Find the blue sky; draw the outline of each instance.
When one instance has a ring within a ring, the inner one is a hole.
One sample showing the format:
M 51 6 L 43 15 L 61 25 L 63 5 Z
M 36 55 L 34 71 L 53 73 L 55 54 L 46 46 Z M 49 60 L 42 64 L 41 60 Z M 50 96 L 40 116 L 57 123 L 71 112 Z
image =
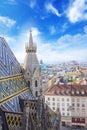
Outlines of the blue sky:
M 24 62 L 25 52 L 25 43 L 29 41 L 29 33 L 30 27 L 32 30 L 33 38 L 35 43 L 37 44 L 37 49 L 38 47 L 37 54 L 40 61 L 41 59 L 46 63 L 59 63 L 59 62 L 75 60 L 80 61 L 86 61 L 87 59 L 87 0 L 4 0 L 0 0 L 0 35 L 5 37 L 10 47 L 19 61 L 19 62 L 23 63 Z

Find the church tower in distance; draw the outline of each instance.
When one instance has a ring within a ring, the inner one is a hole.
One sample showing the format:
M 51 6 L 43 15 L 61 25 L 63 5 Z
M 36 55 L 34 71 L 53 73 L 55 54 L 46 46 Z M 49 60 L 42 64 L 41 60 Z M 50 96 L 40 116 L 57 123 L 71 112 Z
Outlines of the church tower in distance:
M 29 43 L 27 43 L 25 47 L 26 49 L 26 54 L 23 67 L 23 73 L 26 81 L 28 85 L 36 99 L 39 97 L 37 96 L 40 96 L 42 90 L 41 85 L 41 71 L 40 67 L 36 53 L 37 52 L 37 48 L 35 44 L 33 43 L 32 32 L 30 29 L 30 34 Z

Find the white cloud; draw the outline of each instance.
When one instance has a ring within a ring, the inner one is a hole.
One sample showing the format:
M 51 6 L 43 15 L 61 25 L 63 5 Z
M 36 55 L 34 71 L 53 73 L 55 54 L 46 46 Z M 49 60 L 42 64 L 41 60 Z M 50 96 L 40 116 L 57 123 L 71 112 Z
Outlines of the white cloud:
M 79 61 L 85 61 L 87 58 L 87 34 L 82 34 L 84 35 L 79 34 L 73 35 L 74 36 L 67 34 L 59 38 L 56 42 L 57 43 L 46 43 L 39 46 L 39 51 L 37 52 L 39 52 L 38 56 L 40 60 L 41 58 L 44 62 L 49 63 L 56 63 L 64 61 L 76 60 Z
M 84 27 L 84 32 L 87 33 L 87 25 L 85 26 Z
M 52 13 L 58 16 L 59 18 L 61 16 L 57 9 L 50 3 L 46 3 L 45 6 L 46 10 L 50 13 Z
M 7 43 L 11 44 L 9 43 L 15 43 L 16 41 L 16 39 L 12 37 L 10 37 L 6 35 L 3 37 L 6 39 Z
M 38 56 L 40 60 L 41 59 L 46 63 L 56 63 L 66 61 L 75 60 L 79 61 L 83 61 L 87 59 L 87 50 L 85 47 L 84 49 L 82 48 L 79 49 L 79 52 L 77 47 L 73 49 L 71 49 L 67 48 L 67 47 L 62 49 L 62 47 L 59 51 L 59 46 L 58 48 L 57 44 L 54 51 L 54 46 L 51 45 L 53 44 L 45 44 L 41 46 L 40 46 L 39 50 L 40 49 Z
M 87 0 L 74 0 L 70 5 L 66 13 L 67 13 L 67 17 L 68 17 L 71 23 L 75 23 L 79 21 L 87 20 Z
M 66 23 L 65 22 L 62 26 L 62 30 L 60 31 L 65 32 L 68 27 L 68 24 Z
M 49 31 L 50 29 L 50 32 L 52 35 L 55 34 L 56 30 L 54 26 L 52 26 L 54 25 L 50 26 Z
M 87 50 L 86 49 L 82 50 L 83 49 L 79 50 L 79 52 L 76 51 L 78 50 L 74 50 L 70 51 L 72 50 L 68 51 L 60 52 L 59 53 L 56 51 L 52 51 L 48 52 L 49 57 L 48 58 L 46 54 L 44 55 L 43 56 L 45 62 L 48 63 L 55 63 L 62 62 L 67 61 L 65 62 L 73 60 L 82 61 L 86 61 L 87 57 L 85 57 L 81 54 L 87 54 Z M 72 53 L 73 53 L 73 54 L 72 55 Z M 82 58 L 82 59 L 81 60 L 81 58 Z
M 11 19 L 8 17 L 0 16 L 0 24 L 3 24 L 8 27 L 12 27 L 16 22 L 15 20 Z
M 32 9 L 33 8 L 36 6 L 36 0 L 29 0 L 29 5 Z
M 29 43 L 29 30 L 27 26 L 27 29 L 22 29 L 19 35 L 14 37 L 6 36 L 4 36 L 6 40 L 13 52 L 20 63 L 23 63 L 24 62 L 25 52 L 25 45 L 28 41 Z M 40 42 L 40 41 L 38 37 L 38 34 L 39 36 L 41 32 L 37 29 L 39 28 L 33 27 L 32 28 L 33 41 L 37 43 Z
M 64 61 L 75 60 L 83 61 L 87 59 L 87 35 L 86 33 L 82 35 L 80 34 L 72 35 L 74 36 L 67 34 L 65 35 L 56 40 L 55 44 L 53 41 L 52 41 L 48 43 L 49 42 L 44 42 L 44 40 L 40 35 L 41 33 L 38 28 L 34 27 L 32 29 L 32 33 L 34 41 L 35 42 L 37 43 L 37 54 L 40 61 L 41 59 L 46 63 L 56 63 Z M 25 29 L 22 29 L 19 35 L 19 36 L 11 38 L 7 37 L 6 39 L 8 40 L 9 45 L 14 53 L 19 62 L 22 63 L 24 62 L 25 54 L 26 56 L 25 49 L 25 43 L 29 41 L 29 29 L 23 30 Z
M 78 44 L 82 38 L 82 35 L 81 34 L 77 34 L 73 36 L 68 34 L 65 35 L 60 37 L 57 42 L 59 45 L 66 44 L 64 45 L 68 44 L 69 45 Z M 77 41 L 78 41 L 78 42 L 77 43 Z
M 7 0 L 3 2 L 5 3 L 4 4 L 16 5 L 17 5 L 17 1 L 15 0 Z

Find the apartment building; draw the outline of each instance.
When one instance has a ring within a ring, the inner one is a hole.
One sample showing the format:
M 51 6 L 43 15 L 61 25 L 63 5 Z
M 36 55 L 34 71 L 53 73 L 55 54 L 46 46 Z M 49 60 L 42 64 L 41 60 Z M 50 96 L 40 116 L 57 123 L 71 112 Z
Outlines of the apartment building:
M 61 114 L 61 120 L 63 125 L 74 126 L 82 126 L 87 127 L 87 86 L 83 85 L 53 85 L 45 94 L 45 102 L 55 113 L 58 108 Z

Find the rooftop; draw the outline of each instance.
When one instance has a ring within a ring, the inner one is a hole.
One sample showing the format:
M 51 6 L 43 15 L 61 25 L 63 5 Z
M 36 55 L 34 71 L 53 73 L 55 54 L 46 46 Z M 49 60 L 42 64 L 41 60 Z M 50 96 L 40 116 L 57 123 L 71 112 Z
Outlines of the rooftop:
M 45 95 L 59 95 L 62 96 L 60 95 L 67 96 L 87 96 L 87 85 L 54 85 L 46 91 Z

